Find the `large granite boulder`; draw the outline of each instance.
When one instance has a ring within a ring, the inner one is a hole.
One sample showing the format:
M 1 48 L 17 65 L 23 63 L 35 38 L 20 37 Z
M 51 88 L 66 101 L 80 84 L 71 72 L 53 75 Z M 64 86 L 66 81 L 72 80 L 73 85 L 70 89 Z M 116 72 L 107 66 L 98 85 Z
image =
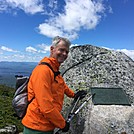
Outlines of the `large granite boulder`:
M 71 48 L 68 59 L 62 64 L 61 69 L 62 74 L 67 84 L 71 88 L 75 91 L 77 89 L 81 90 L 82 89 L 86 90 L 90 93 L 90 87 L 123 88 L 126 94 L 130 101 L 131 106 L 116 105 L 95 105 L 90 102 L 86 105 L 78 115 L 72 120 L 70 129 L 69 134 L 121 134 L 125 133 L 130 134 L 134 134 L 134 78 L 134 61 L 129 57 L 123 53 L 102 48 L 90 45 L 86 45 L 82 46 L 78 46 Z M 70 103 L 68 100 L 63 110 L 66 114 L 68 111 L 66 110 Z M 83 103 L 84 99 L 83 101 L 80 103 Z
M 69 54 L 68 58 L 61 67 L 61 71 L 66 82 L 69 86 L 70 87 L 75 90 L 78 89 L 87 89 L 87 90 L 91 87 L 122 87 L 129 98 L 131 102 L 131 104 L 134 104 L 134 61 L 129 57 L 123 53 L 121 52 L 108 50 L 106 49 L 90 45 L 85 45 L 83 46 L 72 47 Z

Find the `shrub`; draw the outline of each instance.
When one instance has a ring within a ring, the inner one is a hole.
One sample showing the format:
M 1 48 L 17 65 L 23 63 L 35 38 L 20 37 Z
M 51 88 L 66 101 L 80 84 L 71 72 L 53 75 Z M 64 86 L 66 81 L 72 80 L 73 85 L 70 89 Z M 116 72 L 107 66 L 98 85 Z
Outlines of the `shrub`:
M 5 126 L 12 125 L 16 125 L 20 133 L 23 129 L 23 125 L 21 124 L 21 120 L 20 120 L 16 117 L 14 115 L 15 113 L 12 107 L 12 101 L 15 90 L 15 89 L 4 85 L 0 85 L 0 108 L 1 106 L 0 111 L 0 128 L 4 128 Z

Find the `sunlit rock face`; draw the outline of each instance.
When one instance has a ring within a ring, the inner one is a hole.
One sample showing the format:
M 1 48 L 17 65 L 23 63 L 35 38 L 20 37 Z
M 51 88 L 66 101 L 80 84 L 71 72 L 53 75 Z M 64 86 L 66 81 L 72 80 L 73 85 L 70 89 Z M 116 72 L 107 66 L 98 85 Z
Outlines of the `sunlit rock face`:
M 85 122 L 85 128 L 83 134 L 120 134 L 124 132 L 127 134 L 134 134 L 134 107 L 127 106 L 111 105 L 105 106 L 107 105 L 98 105 L 93 107 L 89 116 L 88 113 L 86 118 L 88 118 Z M 91 133 L 88 133 L 89 132 Z

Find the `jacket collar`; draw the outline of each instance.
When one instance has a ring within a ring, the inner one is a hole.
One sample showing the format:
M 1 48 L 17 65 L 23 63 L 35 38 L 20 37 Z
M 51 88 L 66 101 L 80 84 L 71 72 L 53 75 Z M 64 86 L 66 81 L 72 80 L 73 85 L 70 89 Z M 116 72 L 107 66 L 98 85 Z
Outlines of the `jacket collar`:
M 46 62 L 50 64 L 54 71 L 59 71 L 60 64 L 58 62 L 55 58 L 49 57 L 45 57 L 38 63 L 45 62 Z

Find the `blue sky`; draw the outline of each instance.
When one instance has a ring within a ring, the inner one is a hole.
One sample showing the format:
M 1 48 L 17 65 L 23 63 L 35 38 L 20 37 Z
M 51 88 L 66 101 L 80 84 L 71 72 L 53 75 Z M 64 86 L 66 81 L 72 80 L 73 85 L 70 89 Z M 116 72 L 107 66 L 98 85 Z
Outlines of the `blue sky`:
M 134 60 L 134 7 L 133 9 L 134 1 L 132 0 L 0 0 L 0 61 L 23 61 L 30 62 L 28 61 L 36 62 L 40 61 L 44 56 L 49 56 L 49 50 L 51 43 L 51 39 L 55 36 L 59 35 L 71 39 L 72 45 L 81 45 L 90 44 L 95 46 L 104 47 L 106 48 L 124 52 Z

